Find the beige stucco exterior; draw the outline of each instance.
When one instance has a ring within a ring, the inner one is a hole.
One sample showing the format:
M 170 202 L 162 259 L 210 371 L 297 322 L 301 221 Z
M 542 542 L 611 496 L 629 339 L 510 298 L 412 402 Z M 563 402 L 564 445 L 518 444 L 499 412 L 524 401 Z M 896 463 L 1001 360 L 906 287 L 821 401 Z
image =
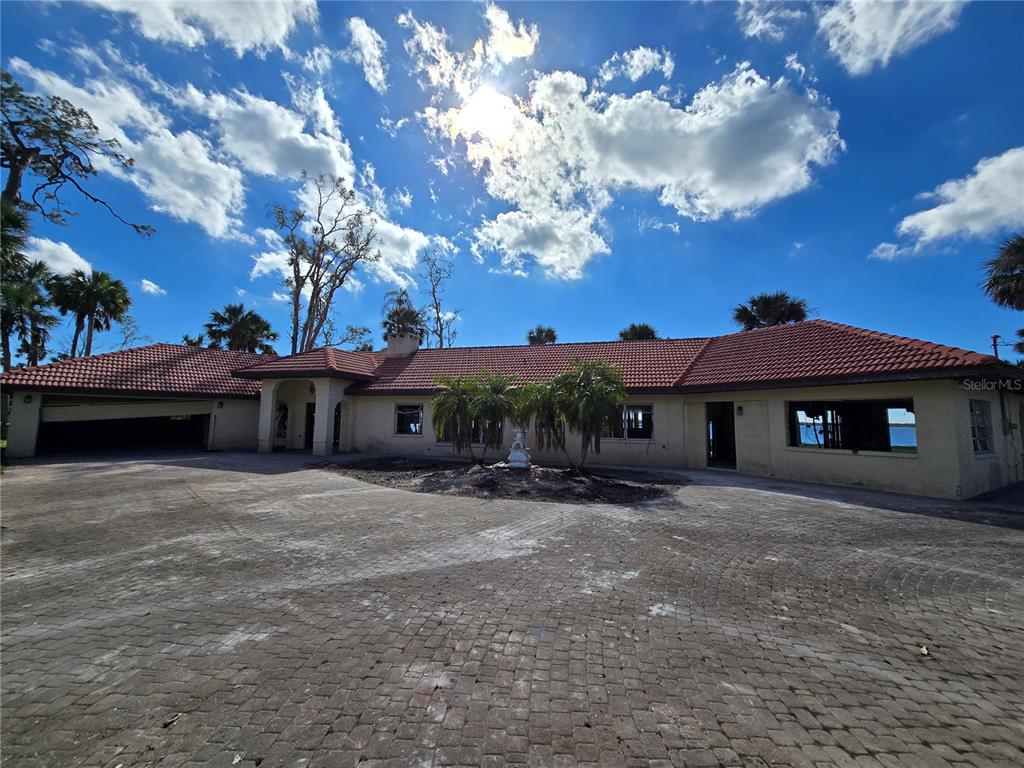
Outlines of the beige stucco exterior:
M 1001 405 L 999 392 L 968 390 L 962 382 L 951 380 L 921 380 L 896 383 L 862 384 L 691 394 L 629 396 L 627 404 L 654 406 L 654 428 L 651 440 L 603 439 L 601 455 L 591 455 L 587 461 L 596 464 L 639 465 L 707 468 L 705 407 L 708 402 L 732 402 L 735 410 L 736 472 L 811 482 L 869 488 L 945 498 L 965 498 L 1024 479 L 1024 450 L 1020 426 L 1023 398 L 1015 393 L 1004 393 Z M 787 402 L 807 400 L 852 400 L 913 399 L 916 419 L 917 451 L 912 453 L 835 450 L 788 446 Z M 442 457 L 455 455 L 450 445 L 436 441 L 429 396 L 349 396 L 352 403 L 352 446 L 356 451 Z M 972 398 L 990 402 L 993 451 L 976 455 L 972 449 L 969 403 Z M 421 435 L 395 435 L 395 410 L 397 405 L 423 405 L 424 429 Z M 564 455 L 535 449 L 531 430 L 527 430 L 527 442 L 535 461 L 564 463 Z M 566 443 L 575 461 L 579 456 L 579 438 L 571 433 Z M 511 447 L 513 428 L 506 426 L 504 453 Z
M 10 459 L 35 456 L 40 424 L 48 422 L 78 422 L 173 416 L 209 416 L 205 448 L 217 450 L 255 450 L 259 403 L 255 400 L 176 398 L 154 398 L 123 396 L 51 394 L 14 390 L 11 399 L 6 454 Z

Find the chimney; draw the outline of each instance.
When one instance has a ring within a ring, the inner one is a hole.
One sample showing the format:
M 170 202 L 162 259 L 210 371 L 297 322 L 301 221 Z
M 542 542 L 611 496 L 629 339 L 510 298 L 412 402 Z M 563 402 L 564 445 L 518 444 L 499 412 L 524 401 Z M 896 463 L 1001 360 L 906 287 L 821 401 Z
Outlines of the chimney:
M 386 357 L 390 358 L 397 357 L 407 357 L 413 354 L 418 350 L 420 342 L 419 336 L 414 333 L 390 333 L 385 336 L 387 344 L 385 352 Z

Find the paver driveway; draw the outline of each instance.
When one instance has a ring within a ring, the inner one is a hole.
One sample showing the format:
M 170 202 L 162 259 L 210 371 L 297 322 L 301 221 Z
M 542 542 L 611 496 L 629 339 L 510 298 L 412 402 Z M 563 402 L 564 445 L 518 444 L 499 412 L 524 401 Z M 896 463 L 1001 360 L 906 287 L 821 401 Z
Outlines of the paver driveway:
M 911 765 L 1024 765 L 1024 540 L 1021 516 L 985 508 L 749 480 L 725 474 L 690 473 L 693 482 L 670 500 L 628 508 L 436 497 L 370 486 L 314 466 L 310 456 L 182 455 L 130 460 L 23 464 L 3 476 L 2 750 L 6 766 L 176 766 L 453 765 Z

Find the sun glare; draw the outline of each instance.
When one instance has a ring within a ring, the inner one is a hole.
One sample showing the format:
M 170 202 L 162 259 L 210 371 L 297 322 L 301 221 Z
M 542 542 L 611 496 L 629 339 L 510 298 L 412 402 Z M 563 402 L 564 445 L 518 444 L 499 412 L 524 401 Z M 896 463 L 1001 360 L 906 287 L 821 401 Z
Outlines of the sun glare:
M 507 143 L 515 133 L 518 109 L 512 99 L 500 93 L 490 86 L 485 85 L 476 89 L 465 101 L 454 121 L 453 132 L 469 139 L 475 136 L 493 145 L 501 145 Z

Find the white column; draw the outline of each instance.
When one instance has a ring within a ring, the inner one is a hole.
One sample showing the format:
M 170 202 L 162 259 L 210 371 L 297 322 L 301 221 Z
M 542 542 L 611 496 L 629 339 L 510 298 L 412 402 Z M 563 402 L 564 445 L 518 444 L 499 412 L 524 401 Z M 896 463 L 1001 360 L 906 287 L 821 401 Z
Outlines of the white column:
M 333 453 L 334 412 L 337 405 L 343 398 L 347 382 L 331 378 L 313 380 L 316 391 L 316 401 L 314 421 L 313 447 L 312 452 L 315 456 L 329 455 Z
M 6 456 L 10 458 L 27 458 L 35 455 L 40 419 L 40 408 L 42 397 L 40 393 L 36 392 L 15 391 L 12 398 L 9 419 L 9 427 L 7 439 Z
M 273 379 L 263 380 L 261 390 L 258 431 L 257 436 L 258 451 L 262 453 L 269 453 L 273 451 L 276 415 L 276 392 L 281 380 Z

